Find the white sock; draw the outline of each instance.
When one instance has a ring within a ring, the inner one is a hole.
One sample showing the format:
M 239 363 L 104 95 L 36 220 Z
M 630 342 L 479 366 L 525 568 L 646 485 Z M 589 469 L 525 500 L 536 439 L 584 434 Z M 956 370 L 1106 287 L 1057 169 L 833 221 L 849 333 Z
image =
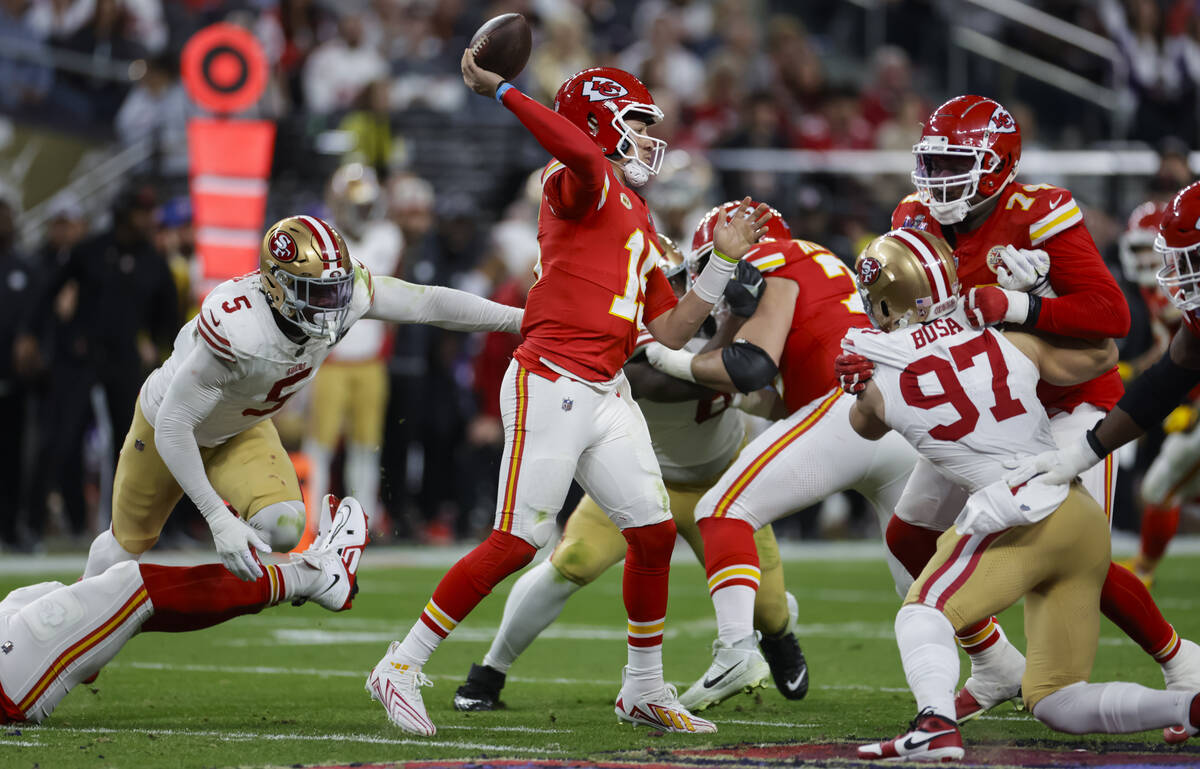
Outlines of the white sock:
M 662 643 L 647 647 L 637 647 L 627 644 L 628 660 L 624 685 L 635 691 L 649 692 L 663 686 Z
M 1162 691 L 1127 682 L 1090 683 L 1078 682 L 1058 690 L 1040 700 L 1033 709 L 1034 716 L 1055 730 L 1072 734 L 1101 733 L 1119 734 L 1180 725 L 1190 726 L 1189 709 L 1196 692 Z
M 954 697 L 959 675 L 959 659 L 952 625 L 939 611 L 921 604 L 910 604 L 900 608 L 895 621 L 895 633 L 906 678 L 916 700 L 918 712 L 930 707 L 938 714 L 951 719 L 955 717 Z
M 137 554 L 127 551 L 117 542 L 110 527 L 96 537 L 90 547 L 83 578 L 88 578 L 100 575 L 114 564 L 124 561 L 139 561 L 142 554 Z
M 404 661 L 417 667 L 423 667 L 428 661 L 444 639 L 418 619 L 400 645 L 396 654 Z
M 548 626 L 559 616 L 569 597 L 582 587 L 562 576 L 548 559 L 525 572 L 514 584 L 506 601 L 499 630 L 483 660 L 483 664 L 506 674 L 511 665 Z
M 282 579 L 282 590 L 276 599 L 279 603 L 301 597 L 309 597 L 313 589 L 320 581 L 321 571 L 310 566 L 300 561 L 291 561 L 268 566 L 267 569 L 276 569 Z
M 302 448 L 309 461 L 309 469 L 306 487 L 307 498 L 310 504 L 315 505 L 319 513 L 317 525 L 325 524 L 319 517 L 327 515 L 326 511 L 320 509 L 325 495 L 330 492 L 330 479 L 332 456 L 332 450 L 321 446 L 312 440 L 305 440 Z
M 375 517 L 377 513 L 380 481 L 380 449 L 360 444 L 347 443 L 345 470 L 347 493 L 357 498 L 367 512 L 369 527 L 376 523 Z
M 756 590 L 746 585 L 730 585 L 719 588 L 711 594 L 716 614 L 719 639 L 730 646 L 754 633 L 753 614 Z

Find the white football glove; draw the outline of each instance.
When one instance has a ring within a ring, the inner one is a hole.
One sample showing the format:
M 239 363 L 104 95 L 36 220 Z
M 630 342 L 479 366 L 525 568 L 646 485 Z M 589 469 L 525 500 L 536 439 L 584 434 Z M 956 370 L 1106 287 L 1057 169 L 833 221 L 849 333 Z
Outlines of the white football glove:
M 695 383 L 696 379 L 691 369 L 691 363 L 696 354 L 683 350 L 673 350 L 657 342 L 652 342 L 646 345 L 645 349 L 648 362 L 655 368 L 675 378 Z
M 1004 479 L 1011 488 L 1016 488 L 1036 477 L 1039 483 L 1050 485 L 1069 484 L 1082 472 L 1101 461 L 1084 436 L 1066 448 L 1048 451 L 1037 455 L 1016 460 L 1008 460 L 1003 463 L 1005 468 L 1009 470 Z
M 253 581 L 264 575 L 261 566 L 252 553 L 251 547 L 263 553 L 271 552 L 271 547 L 263 540 L 258 532 L 244 521 L 227 509 L 205 516 L 213 536 L 215 547 L 224 566 L 236 576 L 245 581 Z
M 1050 257 L 1046 251 L 1039 249 L 1019 249 L 1010 244 L 1005 246 L 1001 257 L 1001 265 L 1006 269 L 998 270 L 998 282 L 1001 287 L 1009 290 L 1034 293 L 1040 296 L 1046 296 L 1046 292 L 1049 288 L 1048 273 L 1050 266 Z

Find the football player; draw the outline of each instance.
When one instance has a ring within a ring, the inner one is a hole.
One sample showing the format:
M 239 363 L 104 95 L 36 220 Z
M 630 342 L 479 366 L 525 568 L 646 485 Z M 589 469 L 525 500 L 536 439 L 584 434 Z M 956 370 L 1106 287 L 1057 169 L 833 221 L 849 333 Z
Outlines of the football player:
M 1058 186 L 1016 183 L 1021 146 L 1019 125 L 1002 105 L 985 97 L 966 95 L 949 100 L 931 113 L 913 150 L 917 162 L 912 180 L 918 191 L 902 200 L 893 213 L 893 226 L 921 229 L 947 240 L 953 248 L 969 317 L 977 325 L 1002 324 L 1082 339 L 1122 338 L 1131 322 L 1125 297 L 1099 254 L 1070 192 Z M 1200 649 L 1184 643 L 1159 611 L 1144 584 L 1125 568 L 1113 564 L 1102 597 L 1102 612 L 1162 665 L 1169 682 L 1183 678 L 1200 688 Z M 966 497 L 927 461 L 920 460 L 887 528 L 887 544 L 914 576 L 935 552 L 937 536 L 951 525 Z M 1024 659 L 991 618 L 963 631 L 958 640 L 971 658 L 972 672 L 958 698 L 957 717 L 965 720 L 1018 695 Z M 1071 445 L 1115 404 L 1123 389 L 1116 367 L 1090 381 L 1066 388 L 1043 383 L 1039 391 L 1058 444 Z M 1116 464 L 1110 459 L 1081 476 L 1084 486 L 1110 517 Z M 856 392 L 870 375 L 871 361 L 848 354 L 837 359 L 838 372 L 849 392 Z
M 1084 381 L 1113 367 L 1117 350 L 1111 339 L 1049 341 L 1024 331 L 999 332 L 971 321 L 972 305 L 959 303 L 954 254 L 944 240 L 913 230 L 895 230 L 872 241 L 857 260 L 856 273 L 874 329 L 852 328 L 843 344 L 876 362 L 875 374 L 849 412 L 853 429 L 868 440 L 899 432 L 943 475 L 965 490 L 967 501 L 956 521 L 938 540 L 936 553 L 915 581 L 895 619 L 895 631 L 905 673 L 919 710 L 907 732 L 891 740 L 860 746 L 857 755 L 866 759 L 960 760 L 964 753 L 954 714 L 959 661 L 954 635 L 1023 598 L 1029 658 L 1021 680 L 1024 703 L 1035 716 L 1053 729 L 1070 733 L 1129 733 L 1153 728 L 1180 727 L 1189 735 L 1200 729 L 1200 691 L 1161 691 L 1126 682 L 1088 684 L 1099 635 L 1100 595 L 1110 564 L 1108 525 L 1103 509 L 1076 483 L 1028 483 L 1011 490 L 1004 480 L 1006 461 L 1055 447 L 1055 437 L 1038 393 L 1039 379 L 1061 386 Z
M 330 495 L 322 503 L 333 518 L 311 547 L 284 563 L 264 566 L 264 573 L 253 581 L 242 581 L 219 564 L 175 568 L 123 560 L 100 573 L 68 585 L 51 581 L 13 590 L 0 605 L 0 723 L 43 722 L 75 685 L 91 678 L 139 631 L 177 632 L 201 629 L 281 603 L 312 601 L 333 612 L 349 609 L 357 590 L 356 575 L 368 537 L 365 512 L 357 500 L 347 497 L 339 503 Z
M 1182 314 L 1182 325 L 1175 331 L 1168 348 L 1158 361 L 1133 381 L 1115 409 L 1080 439 L 1021 463 L 1010 478 L 1016 484 L 1043 473 L 1045 482 L 1052 483 L 1075 477 L 1110 456 L 1111 452 L 1143 434 L 1145 430 L 1167 417 L 1200 382 L 1200 258 L 1200 183 L 1195 183 L 1178 192 L 1168 205 L 1160 221 L 1153 247 L 1166 263 L 1157 274 L 1157 280 L 1168 299 Z M 1145 482 L 1152 492 L 1161 485 L 1148 473 Z M 1176 482 L 1181 488 L 1196 482 L 1190 475 Z M 1183 441 L 1194 446 L 1194 432 Z
M 718 391 L 751 393 L 782 377 L 782 395 L 789 415 L 756 437 L 697 503 L 695 515 L 704 544 L 705 564 L 719 628 L 711 666 L 680 698 L 688 709 L 701 710 L 764 682 L 769 672 L 757 644 L 753 618 L 761 569 L 754 542 L 755 532 L 836 492 L 853 488 L 864 494 L 876 508 L 882 527 L 893 509 L 917 456 L 899 435 L 876 443 L 863 440 L 848 428 L 850 401 L 838 386 L 831 367 L 847 328 L 869 326 L 850 272 L 837 256 L 814 242 L 795 240 L 786 222 L 776 214 L 769 223 L 768 238 L 750 251 L 745 258 L 765 275 L 765 290 L 756 310 L 724 346 L 703 352 L 673 351 L 652 343 L 646 350 L 650 362 L 665 373 Z M 727 202 L 709 212 L 694 234 L 693 253 L 703 260 L 712 251 L 714 225 L 738 206 Z M 889 565 L 901 595 L 911 581 L 901 565 L 893 560 Z M 806 670 L 804 679 L 791 681 L 793 687 L 808 686 Z
M 754 426 L 748 424 L 747 414 L 731 406 L 734 398 L 660 373 L 646 362 L 643 347 L 654 339 L 643 330 L 632 358 L 623 368 L 645 417 L 670 501 L 670 508 L 677 530 L 703 564 L 703 544 L 693 516 L 696 503 L 738 453 Z M 481 664 L 473 664 L 465 683 L 457 691 L 453 702 L 457 710 L 491 710 L 500 706 L 499 698 L 509 667 L 559 615 L 571 596 L 624 558 L 627 544 L 618 530 L 595 501 L 585 495 L 569 518 L 564 533 L 550 558 L 523 574 L 511 590 L 498 633 Z M 796 600 L 784 591 L 782 566 L 772 528 L 767 526 L 756 532 L 755 539 L 762 576 L 754 612 L 755 627 L 762 634 L 761 646 L 779 691 L 788 699 L 801 699 L 808 692 L 805 659 L 788 621 Z M 744 261 L 737 269 L 743 279 L 729 282 L 725 292 L 732 317 L 746 317 L 754 313 L 764 280 L 759 272 Z M 660 266 L 678 297 L 686 291 L 689 265 L 675 244 L 660 233 L 658 237 L 663 256 Z M 704 329 L 685 348 L 700 351 L 714 332 L 716 323 Z M 756 394 L 759 405 L 777 402 L 773 392 Z
M 574 74 L 559 88 L 552 111 L 530 99 L 498 75 L 478 68 L 469 49 L 462 57 L 463 81 L 476 93 L 495 98 L 514 114 L 553 158 L 544 171 L 538 234 L 540 257 L 525 309 L 524 339 L 506 373 L 501 395 L 505 442 L 494 529 L 486 540 L 449 570 L 404 641 L 394 642 L 368 678 L 368 689 L 399 728 L 418 734 L 435 734 L 419 690 L 428 680 L 421 670 L 441 642 L 502 579 L 526 565 L 549 538 L 573 477 L 613 520 L 628 543 L 622 592 L 628 616 L 628 661 L 614 709 L 620 720 L 683 733 L 714 732 L 716 726 L 684 709 L 662 676 L 662 645 L 670 560 L 676 533 L 666 493 L 645 421 L 620 370 L 633 351 L 640 322 L 659 340 L 676 349 L 692 338 L 722 293 L 739 259 L 762 234 L 770 212 L 743 205 L 738 215 L 717 227 L 716 257 L 683 298 L 677 300 L 659 266 L 656 231 L 643 198 L 636 192 L 659 168 L 665 142 L 645 132 L 664 116 L 641 81 L 624 71 L 599 66 Z
M 258 271 L 221 283 L 205 299 L 198 315 L 179 330 L 171 356 L 144 382 L 115 472 L 112 526 L 92 542 L 84 577 L 97 576 L 119 561 L 136 560 L 155 543 L 165 521 L 184 492 L 206 518 L 222 563 L 245 581 L 262 577 L 262 568 L 254 552 L 295 546 L 305 526 L 305 510 L 296 474 L 269 417 L 310 381 L 331 350 L 357 320 L 364 317 L 400 323 L 429 323 L 454 330 L 518 330 L 523 312 L 454 289 L 416 285 L 391 277 L 373 278 L 368 270 L 353 260 L 341 235 L 322 219 L 303 215 L 284 218 L 267 229 L 260 250 Z
M 329 489 L 330 466 L 340 438 L 345 437 L 344 486 L 371 509 L 377 505 L 380 479 L 380 455 L 389 389 L 386 358 L 390 342 L 387 325 L 377 320 L 362 320 L 349 329 L 314 377 L 310 402 L 310 427 L 303 450 L 311 463 L 308 498 L 319 501 Z M 356 162 L 340 167 L 330 179 L 328 198 L 334 225 L 343 236 L 353 257 L 375 277 L 395 275 L 399 269 L 403 239 L 399 227 L 383 216 L 383 196 L 374 169 Z

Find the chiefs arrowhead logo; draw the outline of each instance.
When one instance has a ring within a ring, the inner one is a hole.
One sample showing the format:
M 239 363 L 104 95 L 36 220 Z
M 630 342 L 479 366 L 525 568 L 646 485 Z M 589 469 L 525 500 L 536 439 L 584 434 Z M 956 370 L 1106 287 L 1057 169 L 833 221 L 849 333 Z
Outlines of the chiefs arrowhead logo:
M 987 129 L 989 133 L 1015 133 L 1017 130 L 1017 124 L 1015 120 L 1007 110 L 1001 106 L 997 106 L 990 119 Z
M 878 279 L 881 273 L 881 265 L 874 257 L 865 257 L 859 265 L 859 281 L 861 285 L 871 285 Z
M 298 250 L 293 238 L 285 231 L 281 230 L 277 230 L 271 238 L 269 247 L 272 255 L 277 261 L 284 262 L 291 262 L 295 260 Z
M 594 76 L 588 80 L 584 82 L 581 93 L 593 102 L 618 98 L 628 94 L 628 89 L 610 78 L 602 76 Z

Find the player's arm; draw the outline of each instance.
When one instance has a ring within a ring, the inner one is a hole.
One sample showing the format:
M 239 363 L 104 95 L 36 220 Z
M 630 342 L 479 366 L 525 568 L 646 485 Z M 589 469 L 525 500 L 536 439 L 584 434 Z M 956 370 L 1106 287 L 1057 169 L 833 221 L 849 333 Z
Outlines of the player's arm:
M 495 98 L 513 113 L 546 151 L 566 167 L 564 174 L 556 181 L 557 187 L 553 196 L 555 214 L 563 218 L 577 218 L 594 206 L 601 194 L 609 163 L 598 147 L 576 126 L 566 118 L 523 94 L 497 74 L 482 69 L 476 65 L 473 54 L 468 49 L 463 55 L 461 66 L 464 82 L 477 93 Z
M 231 513 L 208 479 L 195 435 L 196 428 L 221 401 L 225 386 L 238 377 L 235 369 L 203 345 L 198 344 L 182 362 L 159 407 L 154 434 L 155 445 L 160 457 L 179 485 L 204 516 L 212 532 L 215 546 L 225 566 L 244 581 L 262 576 L 261 568 L 250 548 L 269 553 L 271 549 L 255 530 Z
M 694 383 L 673 377 L 654 368 L 647 360 L 644 354 L 636 354 L 625 366 L 623 370 L 630 384 L 632 393 L 635 398 L 664 403 L 693 401 L 713 397 L 713 390 Z
M 765 387 L 775 378 L 799 293 L 799 284 L 789 279 L 766 277 L 766 287 L 754 313 L 738 331 L 731 345 L 695 354 L 684 351 L 670 351 L 652 348 L 647 351 L 653 364 L 671 375 L 715 390 L 748 393 Z
M 373 277 L 374 297 L 372 305 L 363 317 L 404 324 L 428 324 L 454 331 L 497 331 L 519 333 L 524 310 L 500 304 L 463 291 L 440 286 L 429 286 L 410 283 L 398 278 L 384 277 Z
M 1056 386 L 1070 386 L 1091 380 L 1112 368 L 1117 362 L 1119 355 L 1115 342 L 1111 339 L 1083 339 L 1075 337 L 1053 336 L 1010 330 L 1003 335 L 1037 365 L 1042 379 Z
M 878 440 L 888 433 L 891 429 L 884 420 L 885 411 L 883 397 L 874 381 L 869 381 L 862 392 L 857 395 L 855 402 L 852 406 L 849 417 L 852 428 L 862 437 L 869 440 Z
M 1107 268 L 1090 235 L 1083 225 L 1068 228 L 1039 245 L 1050 255 L 1049 281 L 1057 296 L 1040 298 L 1040 309 L 1034 314 L 1032 306 L 1027 325 L 1038 330 L 1061 335 L 1095 339 L 1100 338 L 1121 338 L 1128 334 L 1131 321 L 1129 308 L 1124 295 L 1112 274 Z

